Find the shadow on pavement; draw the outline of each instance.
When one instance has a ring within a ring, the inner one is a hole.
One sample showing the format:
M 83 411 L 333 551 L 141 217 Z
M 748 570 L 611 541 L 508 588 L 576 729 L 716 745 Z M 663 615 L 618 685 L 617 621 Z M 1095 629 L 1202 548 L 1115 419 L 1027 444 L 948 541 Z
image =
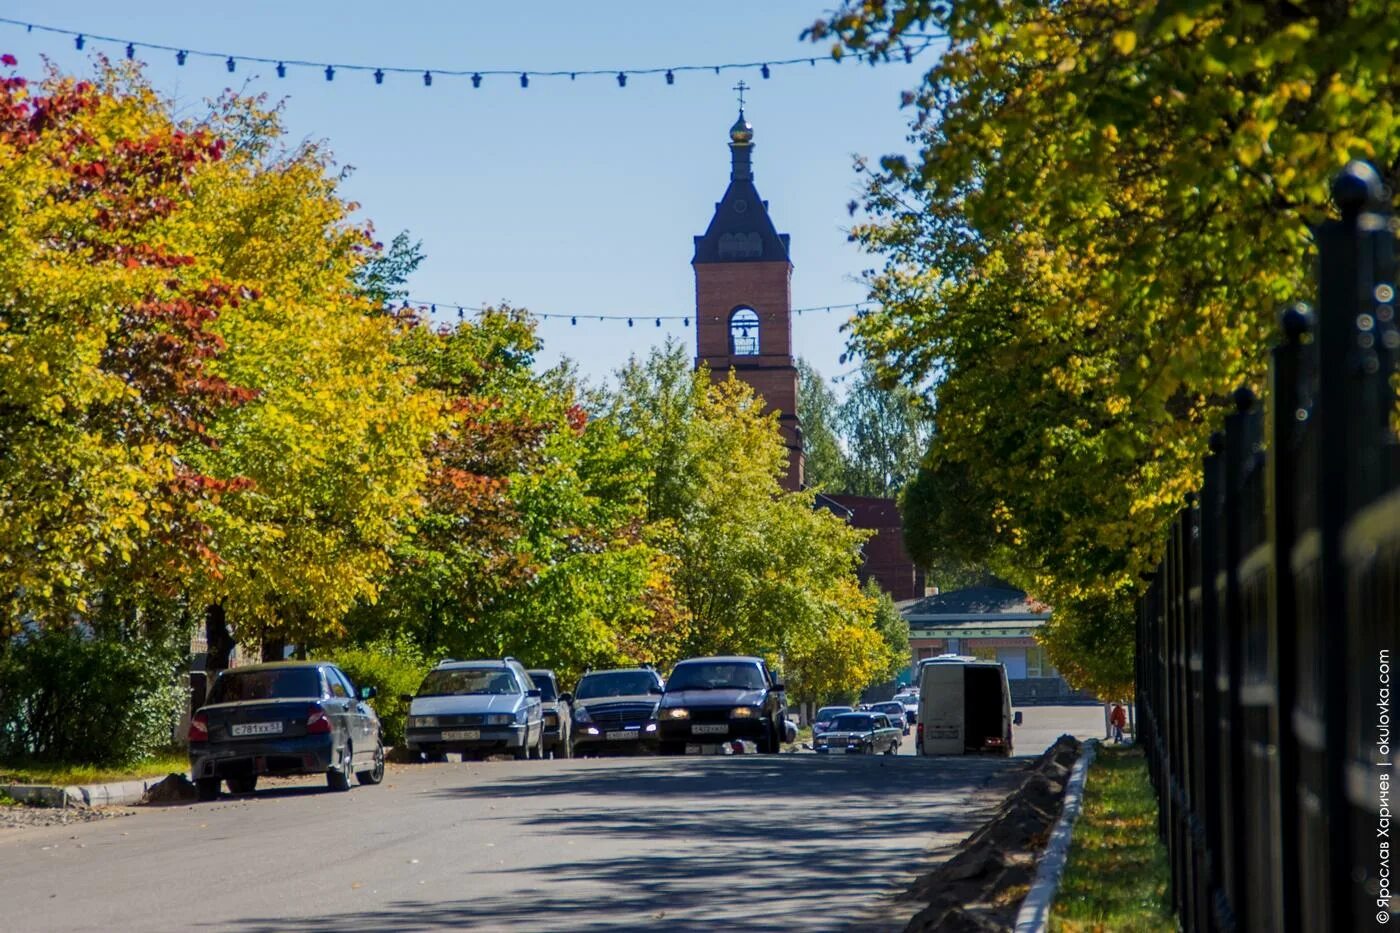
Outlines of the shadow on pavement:
M 571 767 L 536 773 L 513 773 L 472 786 L 434 789 L 433 796 L 449 799 L 558 798 L 559 806 L 519 819 L 522 831 L 557 838 L 558 859 L 517 871 L 548 884 L 503 895 L 471 895 L 475 874 L 463 874 L 459 898 L 443 900 L 400 900 L 369 910 L 348 910 L 325 916 L 249 918 L 229 928 L 251 933 L 295 928 L 302 931 L 426 930 L 435 928 L 595 931 L 667 931 L 853 929 L 852 920 L 898 893 L 931 861 L 930 853 L 890 847 L 890 839 L 926 840 L 934 833 L 969 834 L 987 818 L 989 809 L 951 805 L 972 789 L 1009 781 L 1026 765 L 1015 760 L 884 758 L 830 760 L 813 756 L 641 760 L 622 768 Z M 644 842 L 654 853 L 594 857 L 585 843 L 602 836 Z M 930 793 L 947 792 L 949 805 L 930 806 Z M 909 797 L 921 801 L 921 807 L 901 805 Z M 743 797 L 726 806 L 737 789 Z M 488 874 L 513 874 L 509 867 Z

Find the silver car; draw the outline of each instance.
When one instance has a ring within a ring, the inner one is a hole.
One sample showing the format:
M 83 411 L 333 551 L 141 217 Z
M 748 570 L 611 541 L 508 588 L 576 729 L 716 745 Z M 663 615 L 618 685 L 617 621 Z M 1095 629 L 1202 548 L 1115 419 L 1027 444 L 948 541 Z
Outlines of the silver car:
M 468 755 L 507 751 L 519 759 L 543 757 L 544 727 L 541 694 L 520 662 L 508 657 L 500 660 L 444 661 L 427 675 L 415 696 L 406 698 L 410 703 L 406 727 L 406 744 L 410 750 L 421 753 L 431 761 L 441 761 L 449 751 Z
M 822 733 L 829 729 L 833 720 L 839 715 L 854 711 L 851 706 L 826 706 L 819 709 L 814 717 L 812 725 L 812 733 L 813 741 L 820 737 Z
M 872 711 L 885 714 L 893 724 L 901 727 L 903 735 L 907 736 L 910 732 L 910 725 L 907 719 L 905 707 L 901 702 L 892 700 L 870 704 L 867 708 Z

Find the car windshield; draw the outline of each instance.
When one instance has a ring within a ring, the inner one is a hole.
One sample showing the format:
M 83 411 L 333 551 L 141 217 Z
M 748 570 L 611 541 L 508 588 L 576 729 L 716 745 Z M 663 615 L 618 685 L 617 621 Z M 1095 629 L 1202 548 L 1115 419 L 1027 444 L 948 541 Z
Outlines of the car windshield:
M 816 718 L 819 721 L 829 721 L 834 717 L 843 713 L 851 712 L 851 707 L 825 707 L 817 711 Z
M 541 699 L 546 702 L 558 700 L 557 694 L 553 677 L 544 672 L 529 672 L 534 685 L 541 691 Z
M 227 670 L 220 674 L 214 685 L 209 700 L 211 704 L 258 700 L 289 698 L 320 698 L 322 694 L 320 673 L 314 668 L 292 668 L 290 669 L 242 671 Z
M 417 696 L 478 695 L 500 695 L 521 693 L 521 689 L 514 675 L 507 670 L 484 668 L 464 668 L 460 669 L 438 669 L 429 673 L 418 690 Z
M 850 713 L 837 716 L 832 724 L 835 731 L 863 731 L 873 728 L 873 717 L 867 714 L 858 714 Z
M 882 703 L 872 708 L 877 711 L 885 713 L 902 713 L 904 708 L 900 703 Z
M 757 664 L 742 662 L 701 662 L 678 665 L 667 682 L 668 691 L 703 689 L 737 689 L 756 690 L 764 688 L 766 682 Z
M 646 671 L 616 671 L 586 674 L 579 682 L 575 696 L 579 700 L 598 698 L 643 695 L 648 693 L 650 689 L 658 685 L 655 675 Z

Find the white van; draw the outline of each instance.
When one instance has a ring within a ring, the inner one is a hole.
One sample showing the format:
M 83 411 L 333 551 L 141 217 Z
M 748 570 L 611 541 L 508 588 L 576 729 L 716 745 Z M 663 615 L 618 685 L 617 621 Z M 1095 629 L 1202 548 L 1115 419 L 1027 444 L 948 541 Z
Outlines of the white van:
M 999 662 L 958 655 L 943 655 L 920 661 L 918 682 L 920 689 L 916 750 L 919 755 L 958 755 L 970 753 L 985 753 L 1011 756 L 1013 749 L 1012 725 L 1021 725 L 1021 712 L 1012 713 L 1008 681 L 1004 665 Z

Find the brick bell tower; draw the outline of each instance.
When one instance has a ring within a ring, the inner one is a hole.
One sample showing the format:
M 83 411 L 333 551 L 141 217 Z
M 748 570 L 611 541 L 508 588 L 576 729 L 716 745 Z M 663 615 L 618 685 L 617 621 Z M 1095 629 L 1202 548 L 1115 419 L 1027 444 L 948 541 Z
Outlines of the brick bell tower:
M 783 486 L 794 491 L 804 486 L 803 438 L 797 410 L 798 375 L 792 354 L 789 236 L 777 232 L 754 185 L 752 172 L 753 128 L 744 118 L 741 96 L 739 117 L 730 130 L 731 180 L 704 235 L 694 238 L 695 249 L 697 366 L 707 363 L 715 380 L 725 379 L 731 369 L 766 401 L 766 411 L 778 411 L 780 428 L 788 451 L 788 470 Z

